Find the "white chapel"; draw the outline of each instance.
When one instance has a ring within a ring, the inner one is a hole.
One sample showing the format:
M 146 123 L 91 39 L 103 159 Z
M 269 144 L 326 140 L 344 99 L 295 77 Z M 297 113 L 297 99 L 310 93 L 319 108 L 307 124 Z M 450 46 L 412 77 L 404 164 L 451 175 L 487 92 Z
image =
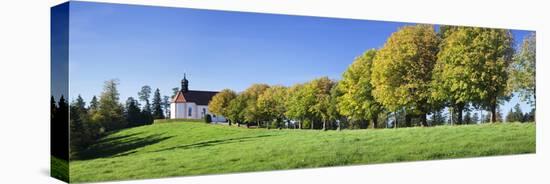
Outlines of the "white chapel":
M 217 117 L 209 112 L 208 108 L 208 104 L 214 95 L 215 96 L 218 92 L 214 91 L 207 91 L 189 90 L 188 86 L 189 82 L 186 78 L 184 73 L 184 77 L 181 82 L 181 88 L 179 92 L 174 96 L 170 105 L 170 119 L 203 119 L 208 113 L 212 118 L 212 122 L 225 122 L 226 120 L 224 117 L 220 116 Z

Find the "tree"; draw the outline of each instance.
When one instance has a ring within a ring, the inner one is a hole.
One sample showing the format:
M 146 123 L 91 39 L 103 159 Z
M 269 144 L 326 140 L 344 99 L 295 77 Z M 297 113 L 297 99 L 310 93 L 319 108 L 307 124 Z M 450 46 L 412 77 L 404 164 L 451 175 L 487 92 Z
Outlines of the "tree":
M 174 87 L 176 88 L 172 88 L 173 93 L 171 97 L 172 98 L 174 98 L 180 90 L 178 87 Z
M 205 124 L 206 123 L 211 123 L 212 122 L 212 118 L 210 114 L 206 114 L 204 117 Z
M 242 123 L 244 123 L 244 111 L 246 107 L 246 100 L 247 102 L 246 96 L 242 94 L 238 94 L 234 99 L 229 102 L 227 113 L 227 117 L 230 121 L 231 122 L 237 123 L 238 127 Z M 247 126 L 248 128 L 248 123 Z
M 99 107 L 99 103 L 96 96 L 94 95 L 92 98 L 92 100 L 90 102 L 89 110 L 93 111 L 97 111 L 97 110 Z
M 442 109 L 434 111 L 432 117 L 431 116 L 431 121 L 430 126 L 439 125 L 441 125 L 445 123 L 446 118 L 442 111 Z
M 229 89 L 223 89 L 223 90 L 216 94 L 208 104 L 208 108 L 210 112 L 217 115 L 221 115 L 225 117 L 229 117 L 229 105 L 232 100 L 236 98 L 237 94 L 233 91 Z M 231 126 L 232 122 L 230 118 L 229 125 Z
M 133 98 L 134 97 L 130 97 L 126 100 L 125 109 L 125 117 L 129 127 L 133 127 L 142 125 L 145 123 L 141 118 L 141 110 L 140 110 L 138 101 Z
M 90 130 L 88 125 L 89 121 L 88 111 L 85 106 L 85 103 L 82 97 L 78 95 L 77 99 L 71 103 L 70 107 L 70 146 L 69 150 L 70 154 L 70 159 L 74 159 L 80 151 L 84 149 L 93 142 L 93 138 L 91 134 L 93 130 Z
M 104 87 L 99 99 L 99 106 L 97 111 L 92 118 L 95 122 L 99 122 L 105 131 L 110 131 L 115 130 L 126 127 L 126 122 L 123 114 L 124 108 L 119 102 L 119 93 L 117 88 L 119 84 L 118 80 L 112 79 L 114 80 L 109 80 L 105 82 Z
M 327 124 L 330 119 L 330 115 L 328 110 L 332 104 L 330 104 L 331 100 L 330 99 L 331 94 L 331 90 L 335 84 L 335 82 L 331 80 L 327 77 L 322 77 L 313 80 L 306 85 L 306 88 L 309 94 L 306 94 L 306 98 L 312 98 L 307 100 L 308 101 L 312 102 L 312 104 L 308 110 L 315 118 L 322 121 L 322 129 L 326 131 Z M 311 128 L 314 128 L 313 123 Z M 314 123 L 315 119 L 311 122 Z
M 247 100 L 246 103 L 246 107 L 244 110 L 244 117 L 245 121 L 250 122 L 256 122 L 257 125 L 260 126 L 260 123 L 266 120 L 265 117 L 264 111 L 263 111 L 259 108 L 258 108 L 257 104 L 258 97 L 268 89 L 270 87 L 266 84 L 254 84 L 248 88 L 244 91 L 242 95 L 245 95 Z
M 491 122 L 496 121 L 496 111 L 499 100 L 505 96 L 505 92 L 507 80 L 507 68 L 513 54 L 511 33 L 507 30 L 483 28 L 465 27 L 457 27 L 446 36 L 441 45 L 441 50 L 438 55 L 438 61 L 434 70 L 434 99 L 447 101 L 459 114 L 458 123 L 461 123 L 461 114 L 465 106 L 469 103 L 479 104 L 490 109 L 492 115 Z
M 371 83 L 374 88 L 372 93 L 376 100 L 387 109 L 394 112 L 402 108 L 406 109 L 407 115 L 406 121 L 407 127 L 411 125 L 410 115 L 415 115 L 420 117 L 423 126 L 427 126 L 426 114 L 428 113 L 430 106 L 428 102 L 430 98 L 432 73 L 432 70 L 437 59 L 438 46 L 440 41 L 432 25 L 417 25 L 415 26 L 406 26 L 401 28 L 390 36 L 384 46 L 379 50 L 374 58 Z
M 337 108 L 340 113 L 350 119 L 356 121 L 366 120 L 370 119 L 372 123 L 372 127 L 376 129 L 376 124 L 379 114 L 382 110 L 382 106 L 376 101 L 372 95 L 373 87 L 371 83 L 371 76 L 373 65 L 373 60 L 376 54 L 376 50 L 372 49 L 367 51 L 355 59 L 355 60 L 342 75 L 342 80 L 338 83 L 337 88 L 342 95 L 337 99 Z
M 163 99 L 162 104 L 165 111 L 165 117 L 167 120 L 170 116 L 170 99 L 169 97 L 165 95 L 164 97 L 163 95 Z
M 518 53 L 514 57 L 513 62 L 510 64 L 509 71 L 510 78 L 509 76 L 508 84 L 511 92 L 519 92 L 521 100 L 525 101 L 534 106 L 534 102 L 536 101 L 536 37 L 535 32 L 525 37 Z
M 268 121 L 268 123 L 271 121 L 275 122 L 275 127 L 280 128 L 285 118 L 286 107 L 285 103 L 287 98 L 287 88 L 283 86 L 273 86 L 265 90 L 265 92 L 261 94 L 258 98 L 258 108 L 263 111 L 263 113 Z M 266 128 L 270 128 L 270 125 L 267 125 Z
M 141 101 L 145 102 L 145 104 L 143 108 L 143 110 L 151 112 L 150 102 L 149 100 L 152 90 L 150 86 L 146 85 L 141 88 L 142 89 L 138 92 L 138 96 Z
M 288 98 L 286 102 L 287 111 L 285 112 L 285 116 L 289 118 L 294 120 L 295 124 L 297 121 L 298 125 L 298 129 L 302 129 L 303 125 L 303 122 L 310 116 L 308 111 L 308 107 L 312 104 L 308 102 L 307 102 L 305 97 L 307 92 L 305 86 L 305 84 L 296 84 L 289 88 L 288 89 Z
M 506 117 L 506 121 L 509 122 L 525 122 L 526 120 L 525 116 L 522 111 L 520 106 L 518 102 L 508 113 Z
M 138 93 L 138 95 L 139 99 L 145 103 L 143 107 L 142 106 L 141 118 L 144 122 L 144 124 L 150 124 L 153 122 L 154 118 L 152 114 L 151 106 L 149 100 L 151 93 L 151 87 L 147 85 L 144 85 Z
M 161 97 L 160 90 L 157 88 L 154 93 L 152 104 L 153 110 L 153 119 L 163 119 L 165 118 L 163 110 L 162 100 Z

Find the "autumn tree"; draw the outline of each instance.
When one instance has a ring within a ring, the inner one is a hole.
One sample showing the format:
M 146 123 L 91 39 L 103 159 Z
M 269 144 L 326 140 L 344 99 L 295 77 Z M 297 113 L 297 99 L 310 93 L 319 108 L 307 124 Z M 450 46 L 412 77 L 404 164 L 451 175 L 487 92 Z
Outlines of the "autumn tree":
M 307 93 L 305 98 L 311 98 L 305 101 L 312 102 L 308 109 L 309 113 L 316 117 L 315 119 L 321 120 L 322 124 L 322 129 L 326 131 L 327 124 L 330 119 L 329 109 L 331 105 L 331 90 L 336 83 L 327 77 L 322 77 L 313 80 L 309 82 L 306 86 Z M 314 128 L 313 123 L 311 128 Z M 313 119 L 312 123 L 316 121 Z
M 406 26 L 401 28 L 390 36 L 382 48 L 377 52 L 373 62 L 372 76 L 371 83 L 373 87 L 372 94 L 378 103 L 387 109 L 394 112 L 402 108 L 406 110 L 407 114 L 406 123 L 408 127 L 412 124 L 410 118 L 412 115 L 421 117 L 422 126 L 427 126 L 427 121 L 426 116 L 430 109 L 428 102 L 430 98 L 432 72 L 437 58 L 438 46 L 440 41 L 432 25 L 417 25 L 415 26 Z
M 379 114 L 382 110 L 382 106 L 376 101 L 372 95 L 373 87 L 371 83 L 371 76 L 373 65 L 373 60 L 376 54 L 376 50 L 372 49 L 367 51 L 360 56 L 356 58 L 354 62 L 349 66 L 342 76 L 342 80 L 338 82 L 337 88 L 342 94 L 338 99 L 336 104 L 338 111 L 349 119 L 356 121 L 371 120 L 372 126 L 370 127 L 376 128 Z
M 499 29 L 464 27 L 458 27 L 446 36 L 441 45 L 441 50 L 438 55 L 438 61 L 434 69 L 433 94 L 434 99 L 445 101 L 458 112 L 458 123 L 460 124 L 462 120 L 462 112 L 467 104 L 472 103 L 487 107 L 492 113 L 491 122 L 496 122 L 496 110 L 500 99 L 505 96 L 507 79 L 507 68 L 513 54 L 511 33 L 507 30 Z
M 270 127 L 269 123 L 270 121 L 274 122 L 276 127 L 280 129 L 281 125 L 286 118 L 285 116 L 286 108 L 287 92 L 287 88 L 283 86 L 272 86 L 264 91 L 258 98 L 257 105 L 260 110 L 262 110 L 265 117 L 268 121 L 266 128 Z
M 298 128 L 301 129 L 303 128 L 303 123 L 306 119 L 310 117 L 310 115 L 308 109 L 312 104 L 311 102 L 307 101 L 306 96 L 307 92 L 304 84 L 296 84 L 289 88 L 288 87 L 287 95 L 288 93 L 288 98 L 286 102 L 287 111 L 285 112 L 285 116 L 293 120 L 298 123 Z
M 228 106 L 227 111 L 226 110 L 227 115 L 226 117 L 232 122 L 237 123 L 238 127 L 240 124 L 244 123 L 244 114 L 247 100 L 245 95 L 241 94 L 237 94 L 237 95 L 234 99 L 229 102 Z M 247 127 L 249 126 L 247 123 Z
M 266 120 L 265 117 L 266 117 L 263 110 L 258 107 L 258 103 L 257 102 L 260 95 L 266 91 L 269 87 L 269 85 L 265 84 L 253 84 L 248 88 L 241 94 L 246 96 L 246 107 L 244 110 L 244 117 L 245 121 L 250 122 L 256 122 L 257 125 L 260 126 L 260 123 Z
M 225 117 L 229 117 L 229 106 L 231 101 L 236 98 L 237 94 L 233 91 L 229 89 L 224 89 L 215 95 L 212 99 L 208 104 L 208 108 L 210 112 L 217 115 L 221 115 Z M 229 125 L 233 124 L 230 118 Z

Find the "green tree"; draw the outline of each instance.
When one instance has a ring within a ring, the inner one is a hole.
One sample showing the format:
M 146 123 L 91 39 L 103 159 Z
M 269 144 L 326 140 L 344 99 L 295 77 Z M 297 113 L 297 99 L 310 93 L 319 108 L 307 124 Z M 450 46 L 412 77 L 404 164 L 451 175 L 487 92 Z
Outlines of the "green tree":
M 256 122 L 257 125 L 260 126 L 260 123 L 266 120 L 265 117 L 266 117 L 263 110 L 259 108 L 258 107 L 257 103 L 258 97 L 268 89 L 270 87 L 266 84 L 254 84 L 248 88 L 241 94 L 246 96 L 246 107 L 244 110 L 244 117 L 245 121 L 250 122 Z
M 286 102 L 287 111 L 285 112 L 285 116 L 293 120 L 298 123 L 298 128 L 302 130 L 304 121 L 310 117 L 308 109 L 313 103 L 308 102 L 306 97 L 307 91 L 304 84 L 296 84 L 289 88 L 288 89 L 288 98 Z
M 312 80 L 306 86 L 308 93 L 305 98 L 313 98 L 307 101 L 312 101 L 312 105 L 310 106 L 308 110 L 315 118 L 312 123 L 317 119 L 321 120 L 322 124 L 322 129 L 325 130 L 330 119 L 329 109 L 332 104 L 330 103 L 331 91 L 334 86 L 335 86 L 335 82 L 331 80 L 327 77 L 323 77 Z M 314 128 L 313 123 L 311 128 Z
M 157 88 L 154 93 L 152 104 L 153 112 L 153 119 L 163 119 L 165 118 L 163 110 L 162 100 L 160 92 L 161 91 Z
M 141 110 L 140 110 L 138 101 L 133 98 L 134 97 L 130 97 L 126 100 L 125 109 L 125 117 L 129 127 L 133 127 L 142 125 L 145 123 L 144 122 L 141 118 Z
M 71 160 L 77 157 L 77 154 L 80 152 L 93 142 L 93 138 L 90 131 L 91 131 L 88 126 L 89 121 L 88 111 L 85 106 L 85 103 L 82 97 L 78 95 L 77 99 L 70 104 L 70 145 L 69 150 L 70 148 L 70 158 Z
M 173 91 L 171 98 L 174 98 L 180 90 L 178 87 L 174 87 L 176 88 L 172 88 L 172 93 Z
M 94 95 L 92 98 L 92 100 L 90 102 L 89 110 L 93 111 L 97 111 L 99 107 L 99 103 L 96 96 Z
M 225 117 L 229 117 L 229 106 L 231 101 L 236 98 L 237 94 L 233 91 L 229 89 L 224 89 L 215 95 L 212 99 L 208 104 L 208 108 L 210 112 L 216 115 L 221 115 Z M 232 122 L 232 118 L 229 118 L 229 125 L 231 126 Z
M 372 95 L 373 87 L 371 83 L 371 76 L 373 65 L 373 60 L 376 54 L 376 50 L 372 49 L 367 51 L 355 59 L 355 60 L 342 75 L 342 80 L 338 83 L 337 88 L 342 94 L 337 101 L 337 108 L 340 113 L 350 119 L 356 121 L 371 120 L 373 129 L 377 127 L 376 124 L 379 114 L 382 110 L 382 106 L 376 101 Z
M 144 122 L 144 124 L 150 124 L 152 123 L 154 119 L 152 113 L 150 102 L 149 100 L 151 95 L 152 90 L 150 86 L 146 85 L 144 87 L 143 85 L 141 89 L 138 93 L 138 96 L 140 100 L 144 102 L 144 104 L 142 108 L 141 117 L 141 118 Z
M 387 109 L 394 112 L 404 107 L 407 113 L 406 122 L 407 126 L 411 126 L 410 115 L 420 116 L 423 127 L 427 125 L 426 115 L 430 109 L 429 101 L 430 97 L 432 73 L 437 58 L 438 46 L 440 41 L 432 25 L 417 25 L 415 26 L 406 26 L 401 28 L 390 36 L 385 44 L 377 53 L 374 60 L 371 83 L 374 88 L 372 93 L 376 100 Z
M 435 99 L 449 103 L 458 113 L 458 124 L 461 124 L 461 114 L 467 104 L 470 103 L 479 104 L 490 109 L 492 115 L 491 122 L 496 121 L 496 110 L 500 99 L 505 97 L 507 78 L 507 68 L 513 54 L 511 33 L 507 30 L 483 28 L 465 27 L 456 27 L 443 41 L 441 45 L 441 50 L 438 55 L 438 61 L 434 70 L 434 90 L 432 94 Z
M 165 117 L 167 120 L 170 116 L 170 97 L 165 95 L 164 97 L 163 95 L 163 99 L 162 103 L 165 115 Z
M 510 76 L 508 82 L 509 87 L 512 92 L 519 92 L 521 100 L 526 101 L 534 107 L 534 103 L 536 100 L 536 37 L 535 32 L 525 37 L 518 53 L 514 57 L 513 62 L 510 64 L 509 71 Z
M 234 99 L 230 101 L 227 110 L 227 117 L 230 121 L 231 122 L 237 123 L 238 127 L 240 124 L 244 123 L 244 113 L 246 106 L 246 102 L 247 100 L 245 95 L 241 94 L 237 94 L 237 95 Z
M 109 80 L 105 82 L 104 87 L 99 99 L 99 106 L 97 111 L 92 118 L 94 122 L 99 122 L 105 131 L 110 131 L 123 128 L 127 125 L 123 114 L 124 108 L 119 102 L 119 93 L 117 88 L 119 84 L 118 80 L 112 79 L 114 80 Z
M 442 109 L 438 110 L 437 110 L 433 112 L 431 119 L 431 126 L 437 125 L 441 125 L 445 123 L 446 118 L 442 111 Z
M 265 92 L 261 94 L 258 98 L 257 104 L 259 109 L 262 110 L 265 117 L 269 122 L 275 122 L 275 127 L 280 128 L 282 124 L 285 119 L 286 106 L 287 94 L 287 88 L 283 86 L 273 86 L 265 90 Z M 269 123 L 266 128 L 270 127 Z

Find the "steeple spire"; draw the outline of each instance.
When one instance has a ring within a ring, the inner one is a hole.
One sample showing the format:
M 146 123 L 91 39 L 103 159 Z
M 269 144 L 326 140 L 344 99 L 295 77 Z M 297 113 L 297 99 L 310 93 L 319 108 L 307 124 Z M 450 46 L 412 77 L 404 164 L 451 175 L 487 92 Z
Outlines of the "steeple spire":
M 186 75 L 184 72 L 184 77 L 181 82 L 181 91 L 184 93 L 188 92 L 188 80 L 186 79 Z

